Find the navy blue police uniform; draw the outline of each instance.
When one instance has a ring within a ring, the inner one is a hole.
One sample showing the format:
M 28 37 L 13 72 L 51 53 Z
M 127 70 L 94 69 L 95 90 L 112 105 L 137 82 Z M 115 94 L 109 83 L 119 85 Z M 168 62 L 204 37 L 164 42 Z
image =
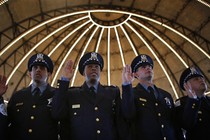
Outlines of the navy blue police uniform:
M 12 95 L 12 96 L 8 104 L 8 114 L 10 125 L 9 131 L 11 140 L 58 140 L 58 122 L 56 121 L 52 118 L 51 109 L 51 104 L 52 98 L 56 90 L 48 84 L 45 85 L 43 91 L 40 96 L 35 97 L 32 93 L 32 84 L 28 87 L 18 91 Z M 28 64 L 28 70 L 31 71 L 33 66 L 36 65 L 42 65 L 47 67 L 48 71 L 48 72 L 52 73 L 53 71 L 53 63 L 52 61 L 47 55 L 43 54 L 35 54 L 29 59 Z
M 120 110 L 120 91 L 118 87 L 112 86 L 104 86 L 99 83 L 97 88 L 97 92 L 94 94 L 91 93 L 89 88 L 85 81 L 81 87 L 72 87 L 68 89 L 69 83 L 68 81 L 58 80 L 59 92 L 54 95 L 53 102 L 53 113 L 55 118 L 61 120 L 61 139 L 64 140 L 70 140 L 68 139 L 75 140 L 119 140 L 122 133 L 122 129 L 116 129 L 119 128 L 119 124 L 123 126 L 121 119 Z M 103 61 L 102 57 L 98 54 L 93 52 L 94 53 L 88 53 L 83 56 L 80 61 L 79 66 L 79 71 L 83 76 L 84 67 L 89 64 L 98 64 L 102 71 L 103 65 Z
M 155 85 L 152 90 L 156 91 L 156 97 L 146 89 L 143 85 L 139 83 L 136 87 L 132 88 L 132 84 L 124 85 L 122 87 L 122 112 L 124 116 L 128 119 L 132 121 L 133 125 L 132 127 L 134 136 L 133 139 L 140 140 L 173 140 L 184 139 L 180 128 L 176 125 L 173 112 L 174 106 L 173 100 L 170 94 L 164 90 L 156 87 Z M 153 67 L 153 60 L 147 55 L 143 54 L 136 57 L 132 62 L 131 66 L 132 72 L 136 72 L 140 66 L 149 65 Z
M 179 118 L 181 126 L 186 130 L 186 140 L 207 140 L 209 136 L 210 132 L 210 119 L 209 121 L 210 115 L 210 97 L 206 96 L 204 96 L 200 98 L 190 98 L 187 96 L 183 96 L 185 97 L 182 97 L 176 101 L 176 105 L 177 117 Z M 184 83 L 188 81 L 190 79 L 194 77 L 203 77 L 202 73 L 200 71 L 197 67 L 191 67 L 189 68 L 188 68 L 184 71 L 183 72 L 180 78 L 180 86 L 184 91 Z
M 6 107 L 4 103 L 3 97 L 0 96 L 0 139 L 3 140 L 7 140 L 7 136 L 8 130 L 7 126 L 8 126 L 7 118 L 7 114 Z

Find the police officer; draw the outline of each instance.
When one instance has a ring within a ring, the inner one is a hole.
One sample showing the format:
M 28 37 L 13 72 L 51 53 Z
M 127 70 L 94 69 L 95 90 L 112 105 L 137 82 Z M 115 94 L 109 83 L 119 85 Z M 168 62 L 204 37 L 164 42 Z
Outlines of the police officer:
M 55 92 L 55 88 L 51 87 L 48 83 L 48 77 L 52 74 L 53 70 L 53 63 L 51 59 L 47 55 L 40 53 L 34 55 L 29 59 L 28 64 L 28 68 L 29 74 L 32 79 L 32 84 L 28 87 L 18 91 L 13 94 L 8 104 L 8 115 L 10 123 L 11 123 L 9 132 L 12 140 L 57 140 L 58 138 L 57 121 L 54 120 L 51 115 L 51 101 L 53 96 Z
M 120 92 L 118 87 L 112 86 L 107 86 L 101 85 L 100 80 L 100 74 L 104 66 L 104 62 L 102 56 L 98 53 L 93 52 L 89 52 L 84 55 L 80 60 L 79 65 L 79 70 L 80 74 L 84 76 L 85 80 L 84 84 L 79 87 L 72 87 L 68 89 L 69 81 L 72 77 L 73 73 L 73 63 L 70 59 L 64 67 L 63 75 L 60 81 L 58 81 L 59 87 L 60 92 L 55 95 L 53 99 L 53 107 L 54 117 L 61 120 L 61 139 L 64 140 L 119 140 L 119 133 L 123 131 L 117 129 L 120 119 L 120 114 L 119 110 L 120 104 Z
M 133 122 L 134 136 L 133 140 L 175 140 L 184 138 L 181 133 L 181 129 L 175 126 L 175 121 L 173 117 L 173 109 L 174 107 L 173 100 L 170 94 L 164 90 L 157 87 L 155 85 L 153 82 L 153 78 L 154 74 L 153 69 L 153 61 L 149 55 L 143 54 L 138 55 L 140 56 L 135 57 L 131 64 L 131 66 L 127 65 L 124 68 L 122 74 L 122 83 L 123 81 L 122 90 L 122 110 L 125 117 Z M 132 89 L 132 84 L 134 77 L 138 80 L 138 85 Z
M 180 87 L 186 92 L 187 96 L 182 97 L 178 100 L 176 101 L 176 105 L 177 115 L 180 120 L 182 126 L 186 131 L 186 139 L 189 140 L 206 140 L 209 138 L 210 132 L 210 97 L 206 96 L 205 93 L 207 89 L 207 85 L 204 77 L 200 70 L 196 67 L 192 66 L 184 70 L 180 77 Z
M 5 76 L 1 75 L 0 76 L 0 139 L 2 140 L 6 140 L 7 138 L 7 130 L 8 132 L 7 126 L 8 122 L 7 121 L 7 113 L 5 104 L 2 96 L 5 94 L 8 87 L 6 84 L 6 82 L 7 78 Z

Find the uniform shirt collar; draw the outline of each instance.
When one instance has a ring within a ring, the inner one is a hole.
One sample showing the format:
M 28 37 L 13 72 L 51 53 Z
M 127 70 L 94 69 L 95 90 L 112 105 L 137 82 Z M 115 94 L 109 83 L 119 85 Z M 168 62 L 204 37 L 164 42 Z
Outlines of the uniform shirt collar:
M 145 89 L 146 90 L 148 91 L 148 86 L 145 84 L 141 84 Z M 155 91 L 154 85 L 151 86 L 154 90 Z
M 96 94 L 97 93 L 98 85 L 99 84 L 94 85 L 89 85 L 91 84 L 86 83 L 89 89 L 91 86 L 93 86 L 95 89 Z
M 42 94 L 47 87 L 48 84 L 46 83 L 38 87 L 40 89 L 41 93 Z M 36 87 L 37 86 L 33 83 L 32 82 L 31 88 L 31 92 L 33 92 Z

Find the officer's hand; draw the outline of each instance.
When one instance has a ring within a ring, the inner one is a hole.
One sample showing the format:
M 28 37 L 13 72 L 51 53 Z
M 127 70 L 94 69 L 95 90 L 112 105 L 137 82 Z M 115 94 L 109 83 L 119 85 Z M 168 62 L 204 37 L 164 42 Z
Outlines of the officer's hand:
M 70 81 L 72 79 L 74 71 L 73 68 L 74 62 L 72 60 L 68 60 L 64 66 L 63 70 L 62 71 L 62 76 L 69 79 Z
M 184 82 L 184 87 L 187 94 L 189 98 L 192 98 L 197 99 L 197 96 L 195 92 L 192 88 L 190 82 L 189 81 L 185 83 Z
M 123 68 L 122 75 L 122 80 L 123 84 L 126 84 L 130 83 L 131 84 L 133 82 L 134 78 L 134 74 L 133 74 L 130 66 L 128 65 L 127 65 Z
M 8 87 L 8 85 L 6 85 L 7 78 L 4 76 L 0 75 L 0 96 L 1 96 L 6 93 L 6 91 Z

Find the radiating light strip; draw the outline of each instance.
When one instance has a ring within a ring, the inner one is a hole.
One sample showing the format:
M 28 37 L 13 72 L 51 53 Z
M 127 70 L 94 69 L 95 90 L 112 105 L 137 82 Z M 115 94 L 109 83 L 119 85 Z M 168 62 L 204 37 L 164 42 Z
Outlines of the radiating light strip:
M 184 35 L 176 30 L 167 25 L 163 24 L 162 26 L 163 26 L 169 29 L 182 37 L 188 41 L 193 45 L 200 51 L 209 59 L 210 59 L 210 55 L 206 52 L 194 42 Z
M 124 67 L 125 66 L 125 62 L 122 50 L 121 42 L 120 41 L 118 32 L 116 27 L 114 28 L 117 40 L 119 49 L 120 51 L 121 58 L 123 66 Z
M 102 28 L 99 36 L 99 39 L 97 41 L 96 52 L 98 52 L 99 47 L 101 40 L 104 30 L 103 26 Z
M 157 34 L 153 31 L 144 25 L 131 18 L 130 20 L 135 23 L 142 27 L 146 30 L 148 31 L 156 37 L 164 44 L 174 53 L 183 64 L 187 69 L 188 67 L 188 66 L 182 58 L 170 45 Z
M 80 40 L 86 33 L 88 30 L 89 32 L 89 29 L 93 27 L 93 24 L 85 30 L 77 39 L 71 47 L 65 56 L 62 60 L 54 76 L 55 78 L 53 80 L 51 85 L 54 85 L 55 81 L 56 77 L 57 78 L 60 71 L 63 65 L 66 61 L 67 58 L 73 49 Z
M 64 18 L 65 17 L 74 15 L 87 13 L 92 12 L 111 12 L 123 14 L 126 14 L 134 16 L 145 19 L 160 25 L 165 27 L 179 35 L 180 35 L 186 39 L 197 48 L 203 53 L 210 59 L 210 57 L 206 52 L 190 39 L 178 31 L 170 27 L 171 28 L 167 28 L 170 26 L 167 26 L 167 25 L 156 20 L 145 16 L 134 13 L 132 13 L 125 11 L 112 10 L 108 10 L 102 9 L 104 10 L 98 9 L 100 10 L 87 10 L 71 13 L 70 13 L 53 18 L 44 22 L 43 23 L 36 26 L 22 34 L 17 38 L 13 41 L 0 52 L 0 56 L 5 53 L 6 49 L 7 50 L 15 43 L 23 37 L 31 32 L 36 29 L 52 21 L 54 21 L 58 19 Z
M 82 27 L 89 23 L 90 22 L 88 19 L 88 21 L 82 24 L 72 31 L 65 37 L 63 37 L 65 38 L 61 40 L 53 49 L 48 55 L 49 56 L 51 56 L 58 47 L 68 38 Z M 82 20 L 88 17 L 89 16 L 86 16 L 82 17 L 71 22 L 66 25 L 68 26 L 72 24 Z
M 199 2 L 210 8 L 210 4 L 209 4 L 206 2 L 202 0 L 196 0 Z
M 173 83 L 167 72 L 162 63 L 158 57 L 155 53 L 150 46 L 140 34 L 128 23 L 126 23 L 127 26 L 132 29 L 132 31 L 136 33 L 136 34 L 144 43 L 147 47 L 152 53 L 154 55 L 158 62 L 165 74 L 173 90 L 173 92 L 174 92 L 177 99 L 179 98 L 174 85 L 173 84 Z
M 130 38 L 127 33 L 123 27 L 124 26 L 120 26 L 125 35 L 127 39 L 130 44 L 131 48 L 132 46 L 133 51 L 137 57 L 138 54 Z
M 209 95 L 210 93 L 210 91 L 209 91 L 205 93 L 205 95 Z
M 108 41 L 107 44 L 108 42 L 107 47 L 108 47 L 107 50 L 107 68 L 108 76 L 107 74 L 108 78 L 107 76 L 108 80 L 108 84 L 110 87 L 110 82 L 111 84 L 110 79 L 110 37 L 111 39 L 110 34 L 110 28 L 108 28 L 108 34 L 107 38 L 108 36 L 107 41 Z
M 111 28 L 118 27 L 122 25 L 126 22 L 128 21 L 131 16 L 131 14 L 130 16 L 127 12 L 126 14 L 128 14 L 128 15 L 127 19 L 122 22 L 118 23 L 120 24 L 112 25 L 106 25 L 108 26 L 104 25 L 101 25 L 95 22 L 92 18 L 90 14 L 91 12 L 88 13 L 90 19 L 93 23 L 94 24 L 97 26 L 101 27 L 102 28 Z
M 167 25 L 156 20 L 152 19 L 151 18 L 140 15 L 133 13 L 131 13 L 132 15 L 137 17 L 145 19 L 160 25 L 168 29 L 178 35 L 182 37 L 188 41 L 200 51 L 207 57 L 210 59 L 210 55 L 207 53 L 193 41 L 189 38 L 177 30 Z
M 33 27 L 22 34 L 20 35 L 9 44 L 0 52 L 0 56 L 2 56 L 9 48 L 22 38 L 33 31 L 46 24 L 62 18 L 63 18 L 74 15 L 87 13 L 87 11 L 80 11 L 78 12 L 70 13 L 63 15 L 53 18 L 50 19 L 40 24 Z
M 82 54 L 79 59 L 78 63 L 74 72 L 74 74 L 72 79 L 71 86 L 75 85 L 74 84 L 75 78 L 76 80 L 76 75 L 78 70 L 79 64 L 79 62 L 81 58 L 85 53 L 85 52 L 88 47 L 90 43 L 90 42 L 95 34 L 99 27 L 96 27 L 94 31 L 91 35 L 83 50 Z
M 11 78 L 19 67 L 23 62 L 24 60 L 25 62 L 25 60 L 30 54 L 32 52 L 42 43 L 56 33 L 63 29 L 69 25 L 76 22 L 73 22 L 75 21 L 71 22 L 57 29 L 51 33 L 49 34 L 39 42 L 25 55 L 24 56 L 15 67 L 9 76 L 7 80 L 7 85 L 8 83 L 9 82 Z
M 28 34 L 42 26 L 53 21 L 66 17 L 75 15 L 79 14 L 83 14 L 89 12 L 111 12 L 123 14 L 128 14 L 130 18 L 131 15 L 134 16 L 145 19 L 160 25 L 165 27 L 173 32 L 174 32 L 179 35 L 186 39 L 188 41 L 199 50 L 210 59 L 210 56 L 200 47 L 194 42 L 190 39 L 178 31 L 172 28 L 167 25 L 156 20 L 142 15 L 134 14 L 136 13 L 131 13 L 126 11 L 110 10 L 106 10 L 102 9 L 104 10 L 90 10 L 80 11 L 78 12 L 70 13 L 53 18 L 46 21 L 28 30 L 19 36 L 17 38 L 4 48 L 3 49 L 0 53 L 0 56 L 4 54 L 8 49 L 23 37 Z

